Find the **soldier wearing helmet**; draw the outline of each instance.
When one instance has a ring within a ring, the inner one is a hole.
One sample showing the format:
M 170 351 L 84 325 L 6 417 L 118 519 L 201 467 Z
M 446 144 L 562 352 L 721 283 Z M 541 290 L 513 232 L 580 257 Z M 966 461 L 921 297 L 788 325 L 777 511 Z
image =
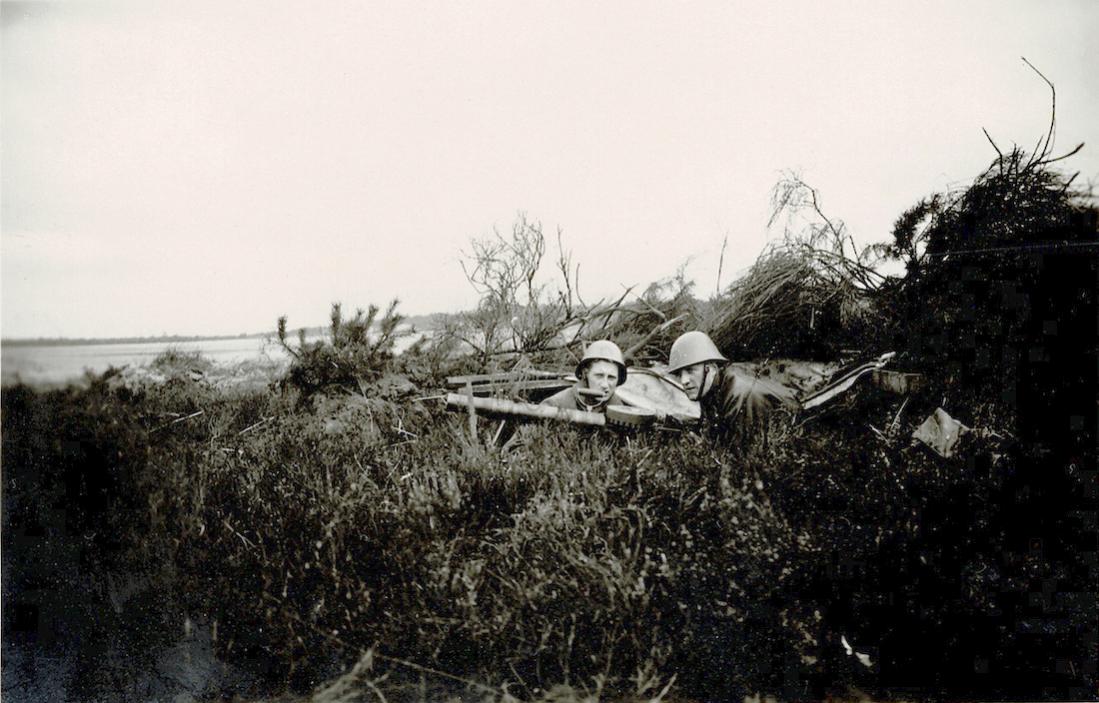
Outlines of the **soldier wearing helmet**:
M 585 351 L 576 368 L 577 383 L 542 401 L 543 405 L 595 412 L 603 412 L 608 404 L 620 402 L 614 394 L 615 389 L 626 380 L 627 372 L 622 351 L 614 342 L 607 340 L 591 342 Z
M 543 400 L 540 404 L 569 409 L 603 413 L 609 404 L 624 404 L 615 394 L 614 390 L 626 380 L 627 371 L 622 352 L 616 344 L 606 339 L 590 343 L 574 371 L 578 381 L 573 385 Z M 503 445 L 504 452 L 510 452 L 526 444 L 530 425 L 522 425 Z
M 682 335 L 673 343 L 669 356 L 668 375 L 679 382 L 690 399 L 700 403 L 703 423 L 716 434 L 726 435 L 733 431 L 766 426 L 769 415 L 777 408 L 796 409 L 797 404 L 792 390 L 769 379 L 758 378 L 730 364 L 706 333 L 693 330 Z

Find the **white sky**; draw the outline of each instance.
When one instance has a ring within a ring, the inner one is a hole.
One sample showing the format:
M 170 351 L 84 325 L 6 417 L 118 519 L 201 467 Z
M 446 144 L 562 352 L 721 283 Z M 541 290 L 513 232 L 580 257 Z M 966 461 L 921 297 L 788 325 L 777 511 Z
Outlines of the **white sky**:
M 886 238 L 896 217 L 925 194 L 972 179 L 996 156 L 980 131 L 983 125 L 1002 146 L 1034 144 L 1049 124 L 1049 89 L 1018 57 L 1025 56 L 1058 86 L 1058 150 L 1089 142 L 1065 167 L 1099 179 L 1099 2 L 620 2 L 507 2 L 2 3 L 2 22 L 2 328 L 3 337 L 237 333 L 267 330 L 284 313 L 292 326 L 321 324 L 335 299 L 352 308 L 400 296 L 406 314 L 459 310 L 476 300 L 457 263 L 470 238 L 509 228 L 518 210 L 565 234 L 588 301 L 669 275 L 686 260 L 702 294 L 713 291 L 722 238 L 730 235 L 723 282 L 749 265 L 775 231 L 766 231 L 770 190 L 784 169 L 796 170 L 822 193 L 825 208 L 865 243 Z

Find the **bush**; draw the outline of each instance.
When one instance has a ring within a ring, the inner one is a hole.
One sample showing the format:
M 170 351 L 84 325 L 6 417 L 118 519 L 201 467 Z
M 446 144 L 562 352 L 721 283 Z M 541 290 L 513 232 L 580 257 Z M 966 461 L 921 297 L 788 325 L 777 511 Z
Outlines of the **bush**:
M 102 665 L 106 657 L 121 657 L 137 670 L 153 667 L 152 653 L 168 641 L 160 603 L 136 597 L 122 610 L 113 600 L 112 581 L 133 573 L 147 575 L 165 555 L 161 549 L 145 550 L 144 536 L 149 534 L 145 464 L 149 452 L 148 431 L 155 420 L 142 394 L 111 390 L 101 377 L 82 390 L 73 388 L 42 393 L 21 385 L 2 390 L 4 504 L 3 515 L 4 698 L 39 694 L 47 683 L 74 696 L 89 696 L 103 687 L 115 685 Z M 60 668 L 70 680 L 41 681 L 35 667 L 49 661 L 69 663 Z
M 285 384 L 300 391 L 305 399 L 319 392 L 339 390 L 358 392 L 365 395 L 369 384 L 377 379 L 390 368 L 394 358 L 394 346 L 398 339 L 413 332 L 399 329 L 405 318 L 396 312 L 398 301 L 393 300 L 380 320 L 376 319 L 380 309 L 372 304 L 367 311 L 357 310 L 353 318 L 344 320 L 339 302 L 332 305 L 327 339 L 308 343 L 304 329 L 300 330 L 297 348 L 288 342 L 285 316 L 278 319 L 277 339 L 293 360 L 284 380 Z M 378 328 L 376 336 L 372 337 L 376 322 Z
M 149 363 L 150 368 L 170 378 L 188 376 L 199 376 L 209 373 L 215 365 L 198 351 L 188 351 L 175 347 L 170 347 L 165 351 L 160 353 Z
M 784 214 L 801 229 L 788 231 L 784 239 L 767 247 L 750 269 L 712 302 L 715 313 L 707 328 L 718 346 L 733 358 L 758 359 L 780 357 L 834 360 L 847 350 L 880 351 L 878 329 L 886 322 L 876 294 L 884 278 L 874 268 L 880 257 L 871 246 L 859 251 L 842 221 L 827 216 L 821 208 L 818 191 L 791 174 L 775 185 L 772 197 L 772 224 Z M 806 225 L 801 218 L 807 212 L 810 218 Z
M 1034 346 L 1056 338 L 1085 347 L 1094 341 L 1094 322 L 1078 314 L 1088 302 L 1078 292 L 1094 290 L 1094 251 L 1086 249 L 1097 241 L 1099 211 L 1088 193 L 1072 189 L 1072 179 L 1057 171 L 1045 154 L 1031 156 L 1017 149 L 1000 157 L 968 187 L 958 192 L 929 196 L 908 210 L 897 220 L 888 254 L 906 265 L 906 276 L 893 282 L 887 291 L 896 346 L 906 351 L 906 362 L 938 382 L 938 388 L 971 411 L 986 404 L 1014 412 L 1020 386 L 1032 383 L 1025 375 L 1035 360 L 1027 358 Z

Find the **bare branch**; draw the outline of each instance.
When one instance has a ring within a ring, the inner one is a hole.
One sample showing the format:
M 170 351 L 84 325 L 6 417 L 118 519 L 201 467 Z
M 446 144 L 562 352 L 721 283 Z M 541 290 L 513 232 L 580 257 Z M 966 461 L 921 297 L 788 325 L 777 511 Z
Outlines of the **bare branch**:
M 603 317 L 603 323 L 600 329 L 601 333 L 605 333 L 611 318 L 614 314 L 620 311 L 622 304 L 633 289 L 633 286 L 629 286 L 619 299 L 605 310 L 600 312 L 596 318 Z
M 998 162 L 1002 173 L 1003 161 L 1004 160 L 1002 152 L 993 140 L 986 129 L 982 126 L 982 130 L 987 139 L 997 153 L 998 155 Z
M 565 306 L 567 314 L 572 315 L 573 290 L 570 272 L 571 270 L 571 252 L 566 253 L 563 246 L 562 239 L 562 231 L 559 226 L 557 233 L 558 254 L 557 267 L 561 273 L 565 289 L 563 293 L 559 291 L 559 297 Z
M 1052 163 L 1066 159 L 1076 154 L 1084 147 L 1084 143 L 1082 142 L 1069 152 L 1061 156 L 1049 159 L 1046 159 L 1040 162 L 1043 165 Z
M 719 264 L 715 289 L 715 295 L 720 295 L 721 289 L 720 283 L 722 274 L 724 257 L 728 241 L 728 231 L 724 237 L 719 259 Z
M 835 237 L 840 243 L 842 248 L 842 235 L 841 231 L 843 228 L 842 222 L 838 228 L 833 223 L 824 213 L 819 205 L 818 196 L 816 189 L 804 184 L 801 184 L 810 191 L 813 210 L 826 224 Z
M 649 303 L 643 296 L 639 296 L 635 295 L 635 298 L 645 306 L 652 312 L 658 316 L 663 320 L 666 320 L 666 315 L 661 311 L 657 308 Z
M 585 308 L 588 306 L 581 296 L 580 291 L 580 265 L 581 264 L 577 263 L 575 271 L 575 281 L 576 293 L 577 299 L 581 306 Z
M 636 355 L 638 351 L 645 347 L 653 337 L 669 328 L 675 324 L 689 317 L 688 313 L 684 313 L 676 317 L 662 322 L 656 326 L 639 341 L 623 352 L 625 359 L 630 359 Z
M 1036 159 L 1035 163 L 1039 162 L 1050 152 L 1055 129 L 1056 109 L 1056 93 L 1054 84 L 1031 63 L 1025 57 L 1021 57 L 1022 61 L 1043 79 L 1050 88 L 1051 92 L 1051 117 L 1049 129 L 1045 141 L 1045 143 L 1040 152 L 1040 156 Z M 1028 163 L 1027 169 L 1033 164 Z

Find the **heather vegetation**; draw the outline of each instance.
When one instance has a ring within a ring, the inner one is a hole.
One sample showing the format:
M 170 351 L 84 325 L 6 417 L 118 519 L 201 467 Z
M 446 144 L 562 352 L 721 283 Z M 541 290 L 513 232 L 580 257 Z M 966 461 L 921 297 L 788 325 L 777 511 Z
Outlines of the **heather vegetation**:
M 892 242 L 858 254 L 839 220 L 825 216 L 817 191 L 792 176 L 776 187 L 776 214 L 807 208 L 810 223 L 764 253 L 745 276 L 711 299 L 700 299 L 681 275 L 610 301 L 583 302 L 572 258 L 561 249 L 558 286 L 538 282 L 546 246 L 540 224 L 521 216 L 511 233 L 474 243 L 465 270 L 484 295 L 479 309 L 443 320 L 435 336 L 399 355 L 392 351 L 402 321 L 395 303 L 347 317 L 335 305 L 327 341 L 295 344 L 280 319 L 279 339 L 294 356 L 289 371 L 265 388 L 212 385 L 202 360 L 177 354 L 158 359 L 164 382 L 134 385 L 111 371 L 82 388 L 42 393 L 20 385 L 3 391 L 5 654 L 25 648 L 78 661 L 66 689 L 76 698 L 161 694 L 123 681 L 107 661 L 158 671 L 157 653 L 176 641 L 182 624 L 204 628 L 220 667 L 191 691 L 207 698 L 309 696 L 317 700 L 533 700 L 608 699 L 731 700 L 763 692 L 794 701 L 864 691 L 882 698 L 1092 698 L 1096 691 L 1094 567 L 1096 299 L 1096 208 L 1042 149 L 1003 154 L 965 190 L 928 197 L 898 218 Z M 474 436 L 436 400 L 449 373 L 538 367 L 570 368 L 585 340 L 614 337 L 636 365 L 662 361 L 677 333 L 705 328 L 734 359 L 825 358 L 896 351 L 899 363 L 928 377 L 929 388 L 907 397 L 860 385 L 827 409 L 774 427 L 768 439 L 723 445 L 689 431 L 621 434 L 555 425 L 536 428 L 520 452 L 502 453 L 487 432 Z M 911 429 L 938 406 L 988 433 L 972 436 L 959 456 L 947 460 L 910 442 Z M 4 665 L 5 694 L 37 679 L 31 663 Z M 893 278 L 877 272 L 875 256 L 904 261 L 906 272 Z

